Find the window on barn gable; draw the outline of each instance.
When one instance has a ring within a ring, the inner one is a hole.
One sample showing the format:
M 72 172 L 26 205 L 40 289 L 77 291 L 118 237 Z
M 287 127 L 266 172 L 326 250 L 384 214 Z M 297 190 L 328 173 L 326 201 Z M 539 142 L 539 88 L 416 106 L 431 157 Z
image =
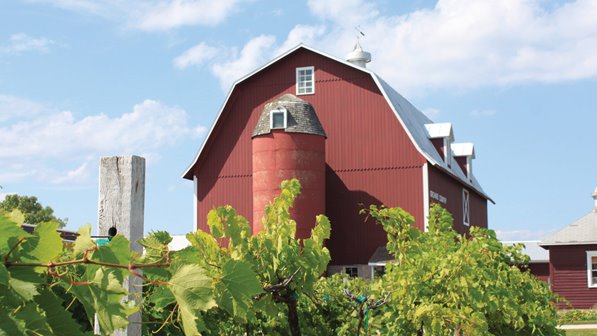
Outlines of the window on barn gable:
M 587 251 L 587 273 L 588 287 L 597 287 L 597 251 Z
M 315 85 L 314 74 L 314 66 L 308 67 L 302 67 L 296 68 L 296 94 L 298 95 L 313 94 L 315 90 L 314 83 Z
M 464 189 L 463 190 L 462 200 L 463 212 L 463 224 L 467 226 L 471 225 L 470 224 L 470 209 L 469 194 L 468 190 Z
M 285 129 L 287 126 L 287 111 L 284 107 L 279 107 L 270 111 L 270 129 Z
M 345 273 L 349 275 L 351 277 L 358 277 L 358 268 L 356 267 L 345 267 Z

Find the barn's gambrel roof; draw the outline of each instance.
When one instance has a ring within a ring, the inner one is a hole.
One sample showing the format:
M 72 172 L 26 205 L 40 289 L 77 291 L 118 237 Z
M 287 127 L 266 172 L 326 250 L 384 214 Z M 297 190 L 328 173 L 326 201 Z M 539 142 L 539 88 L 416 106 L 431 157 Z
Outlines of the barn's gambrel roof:
M 429 163 L 455 178 L 475 191 L 483 197 L 493 202 L 491 198 L 487 196 L 478 182 L 473 176 L 469 179 L 456 163 L 450 166 L 444 161 L 428 138 L 424 124 L 434 123 L 375 73 L 367 68 L 361 67 L 303 44 L 300 44 L 295 47 L 282 54 L 259 68 L 236 81 L 232 86 L 208 134 L 190 166 L 185 171 L 182 177 L 188 179 L 193 179 L 192 170 L 199 161 L 202 153 L 212 134 L 232 94 L 237 86 L 244 81 L 282 59 L 300 49 L 305 49 L 353 68 L 366 73 L 370 75 L 383 95 L 412 142 L 418 151 L 427 159 Z

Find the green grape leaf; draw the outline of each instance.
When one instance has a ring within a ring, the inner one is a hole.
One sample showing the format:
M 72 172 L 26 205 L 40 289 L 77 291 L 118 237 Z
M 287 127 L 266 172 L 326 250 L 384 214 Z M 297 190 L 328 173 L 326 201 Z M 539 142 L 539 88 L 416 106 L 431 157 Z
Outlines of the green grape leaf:
M 0 285 L 3 285 L 8 286 L 9 284 L 9 274 L 7 268 L 3 265 L 5 264 L 0 264 Z
M 324 241 L 325 240 L 330 238 L 331 229 L 331 225 L 329 220 L 326 216 L 322 215 L 318 215 L 316 218 L 316 226 L 312 229 L 311 238 L 318 246 L 322 246 Z
M 125 302 L 121 301 L 127 294 L 114 272 L 104 270 L 103 268 L 98 268 L 90 285 L 76 285 L 71 288 L 71 292 L 83 305 L 91 322 L 94 315 L 96 313 L 102 334 L 110 334 L 119 329 L 126 327 L 128 323 L 127 316 L 138 310 L 133 301 Z
M 123 235 L 116 235 L 108 245 L 99 247 L 93 254 L 91 259 L 95 261 L 124 265 L 129 265 L 131 259 L 130 242 Z M 124 281 L 125 277 L 129 275 L 129 271 L 127 269 L 115 268 L 111 268 L 108 272 L 116 274 L 119 284 Z M 87 268 L 92 273 L 99 268 L 99 266 L 91 265 Z
M 168 286 L 175 298 L 179 306 L 184 331 L 186 335 L 199 335 L 197 327 L 198 322 L 198 311 L 206 311 L 216 305 L 213 296 L 213 292 L 211 286 L 212 282 L 212 278 L 207 275 L 206 270 L 197 265 L 190 264 L 180 267 L 170 280 Z
M 197 335 L 201 335 L 198 325 L 199 323 L 199 316 L 194 310 L 187 306 L 183 307 L 179 306 L 179 317 L 182 321 L 183 329 L 185 335 L 190 335 L 194 336 Z
M 89 250 L 95 246 L 95 244 L 91 238 L 91 233 L 92 227 L 91 225 L 87 225 L 82 227 L 78 230 L 78 234 L 79 234 L 74 243 L 73 252 L 75 256 L 80 254 L 87 250 Z
M 49 290 L 43 290 L 35 299 L 35 301 L 44 312 L 47 319 L 47 322 L 52 331 L 52 335 L 72 336 L 81 335 L 80 325 L 75 321 L 70 313 L 62 308 L 63 301 L 52 292 Z
M 38 305 L 34 302 L 28 302 L 25 306 L 20 309 L 15 315 L 17 319 L 25 322 L 25 329 L 27 334 L 36 335 L 48 335 L 52 334 L 43 311 L 39 309 Z M 53 310 L 58 310 L 55 306 Z M 58 309 L 62 309 L 62 307 L 58 307 Z
M 15 209 L 8 213 L 6 214 L 7 218 L 18 225 L 20 225 L 24 223 L 25 221 L 25 216 L 20 210 L 16 209 Z
M 138 241 L 139 244 L 145 248 L 144 258 L 148 261 L 146 262 L 156 261 L 164 259 L 166 254 L 168 250 L 168 244 L 172 241 L 172 237 L 167 232 L 161 231 L 151 232 L 149 235 Z
M 57 257 L 62 252 L 63 244 L 61 236 L 56 230 L 58 228 L 58 224 L 54 222 L 39 223 L 33 232 L 33 236 L 27 239 L 22 243 L 21 260 L 25 262 L 40 263 L 47 263 Z M 47 268 L 38 267 L 34 269 L 38 272 L 45 272 Z
M 11 315 L 9 311 L 5 309 L 1 304 L 0 306 L 0 336 L 25 336 L 24 327 L 24 321 L 16 321 Z
M 218 244 L 216 239 L 211 235 L 203 231 L 199 230 L 193 233 L 188 233 L 186 236 L 187 239 L 196 250 L 207 260 L 212 261 L 216 261 L 219 257 L 220 251 L 221 249 Z
M 0 215 L 0 253 L 4 256 L 17 244 L 20 237 L 30 237 L 31 235 L 26 232 L 22 229 L 17 224 L 6 217 Z
M 260 281 L 248 262 L 232 260 L 227 260 L 222 267 L 222 278 L 216 287 L 220 297 L 220 304 L 230 315 L 246 318 L 247 312 L 251 305 L 255 296 L 263 292 Z
M 13 289 L 17 294 L 25 300 L 28 301 L 32 300 L 34 296 L 38 295 L 37 287 L 35 283 L 24 281 L 13 277 L 9 279 L 9 287 Z
M 176 302 L 175 298 L 171 291 L 165 286 L 155 286 L 149 298 L 150 301 L 154 303 L 156 308 L 160 310 Z

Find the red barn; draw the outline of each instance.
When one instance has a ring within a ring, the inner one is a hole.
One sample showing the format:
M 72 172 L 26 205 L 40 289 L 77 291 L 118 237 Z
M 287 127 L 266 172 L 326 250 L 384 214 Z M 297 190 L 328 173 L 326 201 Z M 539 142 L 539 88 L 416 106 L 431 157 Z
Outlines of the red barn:
M 378 247 L 386 245 L 386 236 L 381 226 L 359 214 L 359 210 L 371 204 L 402 207 L 415 217 L 417 227 L 424 231 L 430 203 L 438 202 L 453 214 L 457 231 L 465 233 L 470 225 L 487 227 L 487 196 L 473 175 L 472 162 L 476 154 L 471 143 L 454 143 L 453 127 L 449 123 L 435 124 L 405 99 L 376 74 L 365 67 L 371 56 L 357 45 L 346 62 L 301 44 L 234 83 L 206 139 L 183 177 L 194 181 L 197 228 L 206 230 L 206 213 L 215 206 L 230 204 L 242 215 L 253 220 L 253 230 L 260 230 L 259 220 L 264 202 L 277 193 L 277 186 L 283 178 L 298 177 L 304 187 L 295 207 L 299 237 L 307 235 L 314 222 L 314 214 L 324 212 L 332 221 L 332 236 L 328 244 L 332 257 L 330 271 L 344 271 L 369 277 L 372 267 L 366 265 Z
M 592 211 L 575 222 L 542 241 L 540 245 L 544 248 L 549 250 L 549 269 L 551 288 L 553 292 L 566 299 L 573 308 L 594 308 L 597 304 L 597 188 L 592 195 L 595 201 L 595 205 Z M 567 303 L 562 303 L 559 308 L 571 308 Z

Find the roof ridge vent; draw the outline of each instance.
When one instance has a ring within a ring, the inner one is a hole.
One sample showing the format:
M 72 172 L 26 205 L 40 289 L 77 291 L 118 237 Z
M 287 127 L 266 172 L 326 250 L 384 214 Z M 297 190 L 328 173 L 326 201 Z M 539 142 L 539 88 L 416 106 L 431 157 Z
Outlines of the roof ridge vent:
M 367 63 L 371 62 L 371 53 L 364 51 L 360 44 L 360 40 L 357 36 L 357 41 L 353 49 L 353 51 L 347 54 L 346 59 L 349 62 L 360 67 L 365 68 Z

